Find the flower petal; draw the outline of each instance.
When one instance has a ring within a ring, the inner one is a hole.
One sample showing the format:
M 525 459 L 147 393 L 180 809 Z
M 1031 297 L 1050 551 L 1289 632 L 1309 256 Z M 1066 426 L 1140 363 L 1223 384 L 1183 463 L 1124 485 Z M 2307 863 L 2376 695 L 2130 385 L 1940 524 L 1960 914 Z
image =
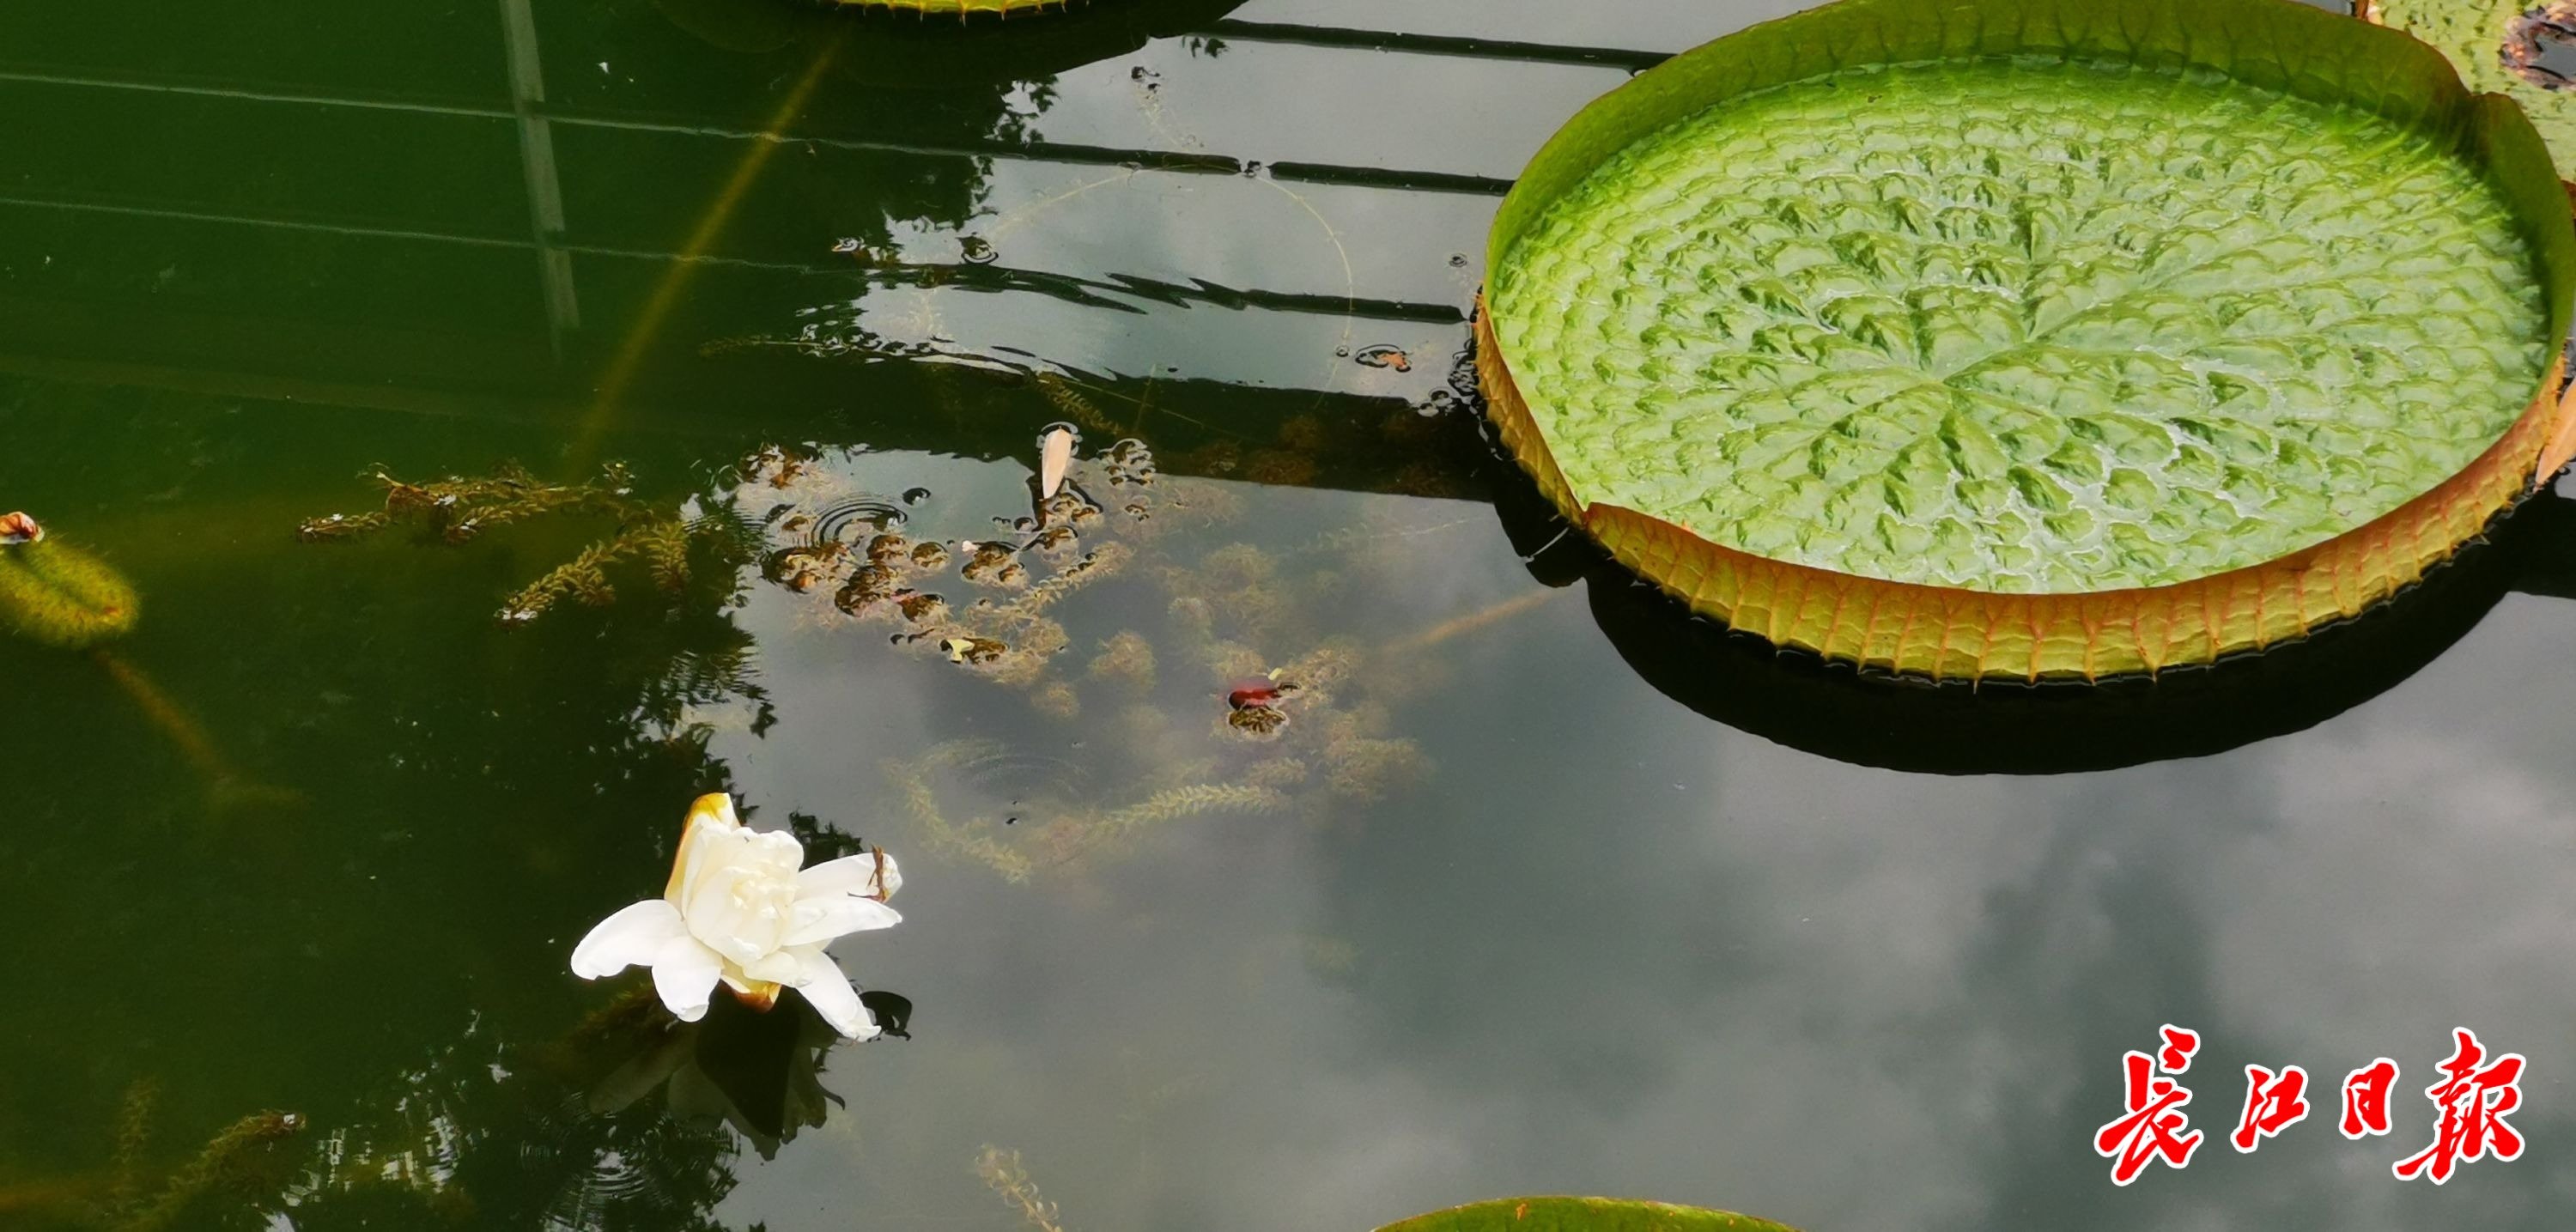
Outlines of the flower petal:
M 808 972 L 797 952 L 785 948 L 762 956 L 739 968 L 747 980 L 792 985 L 805 978 Z
M 818 945 L 782 952 L 796 955 L 803 970 L 803 978 L 793 984 L 812 1006 L 843 1036 L 854 1039 L 873 1038 L 881 1030 L 845 975 Z
M 684 934 L 668 941 L 654 959 L 652 966 L 656 990 L 666 1007 L 681 1021 L 697 1021 L 707 1013 L 713 991 L 723 967 L 723 958 L 690 936 Z
M 666 885 L 665 897 L 675 902 L 686 903 L 694 883 L 694 872 L 714 865 L 708 858 L 709 848 L 741 830 L 731 797 L 723 793 L 710 793 L 695 800 L 684 822 L 684 831 L 676 852 L 672 873 Z
M 838 893 L 885 900 L 901 887 L 902 879 L 894 858 L 879 851 L 832 860 L 804 869 L 798 876 L 800 899 Z
M 900 922 L 902 916 L 893 909 L 871 898 L 843 897 L 801 899 L 793 905 L 791 922 L 781 941 L 782 946 L 798 946 L 822 943 L 847 934 L 886 928 Z
M 685 925 L 677 908 L 667 901 L 656 899 L 635 903 L 613 914 L 592 929 L 575 948 L 571 961 L 573 973 L 585 979 L 597 979 L 620 972 L 629 966 L 654 963 L 662 947 L 672 939 L 686 936 Z

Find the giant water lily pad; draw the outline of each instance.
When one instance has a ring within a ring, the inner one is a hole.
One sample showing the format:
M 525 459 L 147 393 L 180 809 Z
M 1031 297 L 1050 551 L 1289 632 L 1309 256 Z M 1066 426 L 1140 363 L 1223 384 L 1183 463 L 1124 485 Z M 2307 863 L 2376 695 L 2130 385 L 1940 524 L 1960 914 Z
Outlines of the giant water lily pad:
M 1379 1232 L 1793 1232 L 1782 1225 L 1738 1214 L 1650 1202 L 1568 1197 L 1531 1197 L 1484 1202 L 1419 1216 L 1387 1227 Z
M 2512 103 L 2468 95 L 2438 55 L 2408 39 L 2281 0 L 2171 0 L 2107 8 L 2071 0 L 1846 0 L 1688 52 L 1587 109 L 1535 159 L 1495 223 L 1479 368 L 1504 437 L 1555 504 L 1624 560 L 1710 615 L 1831 657 L 1931 676 L 2099 677 L 2259 648 L 2376 603 L 2445 557 L 2529 485 L 2553 425 L 2556 355 L 2576 278 L 2576 238 L 2543 145 Z

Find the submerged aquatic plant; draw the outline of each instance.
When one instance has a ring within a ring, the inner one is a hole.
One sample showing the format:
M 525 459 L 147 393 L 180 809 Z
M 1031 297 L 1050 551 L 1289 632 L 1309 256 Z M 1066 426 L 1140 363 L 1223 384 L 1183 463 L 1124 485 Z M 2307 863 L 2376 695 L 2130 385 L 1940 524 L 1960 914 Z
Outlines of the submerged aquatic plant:
M 223 1127 L 188 1160 L 152 1183 L 143 1158 L 151 1139 L 159 1093 L 158 1084 L 147 1078 L 129 1084 L 118 1110 L 111 1166 L 104 1176 L 76 1177 L 0 1188 L 0 1221 L 16 1228 L 18 1215 L 51 1210 L 80 1226 L 116 1232 L 162 1232 L 173 1227 L 200 1227 L 209 1201 L 226 1198 L 261 1203 L 275 1200 L 291 1181 L 298 1158 L 279 1148 L 307 1128 L 306 1118 L 297 1113 L 269 1110 L 242 1117 Z
M 1034 1182 L 1029 1179 L 1017 1150 L 1005 1151 L 988 1143 L 976 1161 L 976 1172 L 994 1192 L 1020 1213 L 1024 1221 L 1038 1232 L 1064 1232 L 1059 1205 L 1043 1198 Z
M 608 917 L 583 938 L 572 955 L 572 970 L 584 979 L 598 979 L 637 965 L 650 966 L 656 991 L 674 1016 L 693 1023 L 706 1015 L 715 986 L 721 982 L 745 1003 L 763 1011 L 774 1005 L 782 987 L 793 987 L 844 1036 L 863 1039 L 878 1034 L 878 1026 L 845 975 L 824 950 L 829 941 L 849 933 L 892 927 L 901 917 L 885 904 L 902 882 L 894 861 L 880 850 L 803 868 L 803 847 L 791 834 L 751 831 L 738 821 L 730 795 L 703 795 L 691 808 L 664 897 L 635 903 Z
M 692 575 L 692 551 L 699 543 L 714 543 L 727 558 L 739 554 L 744 534 L 735 522 L 721 518 L 685 519 L 650 507 L 634 496 L 631 477 L 622 465 L 611 463 L 593 480 L 575 484 L 547 483 L 516 464 L 505 464 L 489 476 L 449 478 L 429 483 L 406 482 L 379 465 L 369 475 L 385 492 L 382 508 L 359 514 L 332 514 L 305 520 L 297 533 L 307 542 L 338 542 L 370 536 L 398 525 L 413 525 L 434 541 L 455 545 L 469 542 L 491 528 L 553 517 L 580 516 L 615 519 L 617 529 L 513 594 L 497 613 L 506 624 L 534 621 L 566 598 L 594 607 L 614 602 L 617 592 L 609 570 L 623 563 L 641 563 L 664 594 L 681 594 Z

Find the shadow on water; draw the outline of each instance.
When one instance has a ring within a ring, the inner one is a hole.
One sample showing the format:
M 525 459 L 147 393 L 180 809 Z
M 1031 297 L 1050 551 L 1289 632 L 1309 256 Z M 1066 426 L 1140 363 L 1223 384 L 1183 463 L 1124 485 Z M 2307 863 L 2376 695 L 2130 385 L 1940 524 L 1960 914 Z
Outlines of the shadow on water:
M 2394 601 L 2295 643 L 2205 667 L 2086 685 L 1942 685 L 1871 675 L 1800 652 L 1785 652 L 1692 613 L 1567 529 L 1527 479 L 1516 472 L 1496 482 L 1495 500 L 1508 534 L 1537 579 L 1550 586 L 1586 585 L 1595 620 L 1625 661 L 1660 692 L 1706 717 L 1796 749 L 1862 766 L 1938 774 L 2052 774 L 2099 770 L 2215 754 L 2317 725 L 2400 685 L 2462 638 L 2510 591 L 2576 598 L 2576 571 L 2564 549 L 2576 539 L 2576 500 L 2547 495 L 2525 502 L 2475 545 Z

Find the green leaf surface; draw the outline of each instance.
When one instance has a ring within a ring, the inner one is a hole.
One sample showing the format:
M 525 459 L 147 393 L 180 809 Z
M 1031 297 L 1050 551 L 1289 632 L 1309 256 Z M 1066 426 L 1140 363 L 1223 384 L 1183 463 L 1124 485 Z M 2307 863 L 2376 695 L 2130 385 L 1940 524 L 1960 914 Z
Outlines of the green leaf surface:
M 89 553 L 53 538 L 0 548 L 0 630 L 41 643 L 67 649 L 80 649 L 124 635 L 132 629 L 138 614 L 138 601 L 133 586 L 121 573 Z
M 1428 1214 L 1385 1227 L 1379 1232 L 1793 1232 L 1782 1225 L 1738 1214 L 1649 1202 L 1567 1197 L 1532 1197 L 1485 1202 Z
M 2472 90 L 2501 93 L 2520 104 L 2553 153 L 2554 163 L 2561 180 L 2576 180 L 2576 92 L 2542 84 L 2507 65 L 2508 48 L 2527 47 L 2532 39 L 2515 25 L 2528 14 L 2547 8 L 2535 0 L 2378 0 L 2378 17 L 2386 24 L 2414 35 L 2447 55 Z
M 1677 59 L 1590 107 L 1536 159 L 1497 220 L 1491 310 L 1515 379 L 1578 502 L 1628 506 L 1755 555 L 1886 580 L 2006 592 L 2079 592 L 2172 584 L 2280 558 L 2386 514 L 2466 466 L 2513 424 L 2538 389 L 2576 281 L 2564 201 L 2537 137 L 2509 104 L 2466 96 L 2440 58 L 2408 39 L 2292 4 L 2179 0 L 2113 8 L 2038 0 L 1923 5 L 1849 0 L 1730 37 Z

